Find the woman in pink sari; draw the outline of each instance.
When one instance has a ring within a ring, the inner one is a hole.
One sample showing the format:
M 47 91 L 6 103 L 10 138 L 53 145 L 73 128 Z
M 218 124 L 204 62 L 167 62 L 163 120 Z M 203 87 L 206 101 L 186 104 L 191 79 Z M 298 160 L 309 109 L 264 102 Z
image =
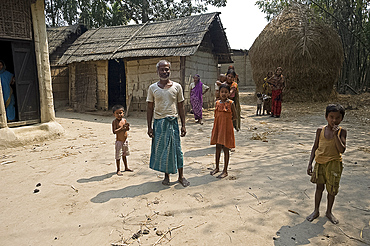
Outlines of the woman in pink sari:
M 191 91 L 190 92 L 190 102 L 192 107 L 192 111 L 194 115 L 196 122 L 202 125 L 203 124 L 202 119 L 202 114 L 203 98 L 203 94 L 205 94 L 209 89 L 209 87 L 201 82 L 200 77 L 197 73 L 193 78 L 194 80 L 195 81 L 190 84 Z

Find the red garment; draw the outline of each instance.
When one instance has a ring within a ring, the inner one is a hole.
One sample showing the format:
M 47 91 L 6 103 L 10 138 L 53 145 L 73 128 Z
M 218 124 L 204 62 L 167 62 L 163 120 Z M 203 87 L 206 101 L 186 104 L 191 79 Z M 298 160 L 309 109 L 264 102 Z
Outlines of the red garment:
M 235 148 L 235 140 L 233 124 L 232 117 L 232 110 L 231 105 L 232 107 L 233 101 L 228 99 L 224 104 L 221 100 L 217 100 L 215 108 L 215 116 L 211 139 L 211 145 L 219 144 L 223 145 L 227 148 Z
M 272 93 L 272 106 L 271 113 L 275 116 L 280 116 L 281 112 L 281 98 L 282 90 L 273 90 Z

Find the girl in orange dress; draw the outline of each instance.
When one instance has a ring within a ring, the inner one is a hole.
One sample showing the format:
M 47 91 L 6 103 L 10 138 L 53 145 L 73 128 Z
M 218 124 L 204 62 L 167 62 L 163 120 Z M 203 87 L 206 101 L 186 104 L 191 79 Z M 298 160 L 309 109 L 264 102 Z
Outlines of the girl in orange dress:
M 223 172 L 216 178 L 223 178 L 228 176 L 227 170 L 229 161 L 229 157 L 230 149 L 235 147 L 235 138 L 234 134 L 233 121 L 236 117 L 236 111 L 234 103 L 232 100 L 228 99 L 230 94 L 230 87 L 226 84 L 221 84 L 219 90 L 220 96 L 220 100 L 216 100 L 215 112 L 215 116 L 211 140 L 211 145 L 216 145 L 216 155 L 215 159 L 216 163 L 216 168 L 209 174 L 213 175 L 219 172 L 219 165 L 221 150 L 223 150 L 224 154 L 224 167 Z

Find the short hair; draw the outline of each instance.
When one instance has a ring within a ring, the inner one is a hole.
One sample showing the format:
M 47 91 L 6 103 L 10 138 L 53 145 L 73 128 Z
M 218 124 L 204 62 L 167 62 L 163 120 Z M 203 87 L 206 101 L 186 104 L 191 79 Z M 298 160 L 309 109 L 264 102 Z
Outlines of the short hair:
M 121 105 L 114 105 L 112 108 L 114 114 L 115 112 L 116 111 L 120 109 L 123 109 L 121 110 L 125 111 L 124 107 Z
M 230 93 L 231 89 L 230 86 L 226 84 L 222 84 L 219 86 L 219 90 L 220 92 L 222 88 L 226 88 Z
M 157 70 L 158 70 L 160 65 L 163 64 L 168 64 L 170 69 L 171 67 L 171 63 L 169 61 L 165 60 L 160 60 L 156 65 Z
M 340 112 L 341 116 L 342 114 L 342 119 L 343 119 L 345 114 L 345 110 L 343 106 L 339 104 L 330 104 L 326 107 L 326 111 L 325 115 L 326 117 L 328 116 L 330 112 Z

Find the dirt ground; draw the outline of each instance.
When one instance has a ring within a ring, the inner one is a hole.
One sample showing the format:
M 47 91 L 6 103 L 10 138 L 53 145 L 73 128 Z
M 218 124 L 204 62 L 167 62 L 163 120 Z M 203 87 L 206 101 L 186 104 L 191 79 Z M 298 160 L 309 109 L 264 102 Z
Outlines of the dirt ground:
M 324 112 L 326 103 L 283 103 L 282 117 L 278 119 L 265 116 L 255 116 L 255 100 L 251 93 L 245 92 L 241 94 L 242 110 L 242 130 L 236 134 L 236 151 L 231 154 L 229 176 L 221 181 L 208 173 L 214 166 L 215 147 L 209 144 L 213 121 L 213 110 L 204 110 L 204 125 L 195 124 L 191 115 L 187 115 L 187 136 L 181 139 L 185 162 L 184 172 L 191 185 L 185 189 L 176 181 L 176 175 L 171 175 L 171 185 L 167 187 L 162 185 L 163 174 L 148 168 L 151 141 L 146 134 L 146 116 L 144 112 L 130 114 L 127 119 L 131 126 L 129 137 L 131 154 L 128 158 L 129 165 L 135 172 L 115 176 L 114 145 L 114 136 L 111 132 L 111 122 L 113 118 L 110 112 L 87 114 L 76 113 L 69 110 L 56 111 L 57 121 L 65 128 L 65 134 L 58 139 L 2 150 L 0 156 L 1 188 L 0 245 L 126 245 L 211 245 L 370 245 L 370 181 L 369 177 L 370 137 L 370 100 L 369 93 L 356 96 L 341 96 L 336 100 L 347 107 L 346 115 L 341 125 L 348 130 L 347 149 L 343 157 L 345 167 L 343 173 L 340 190 L 335 202 L 333 212 L 341 222 L 335 226 L 325 218 L 326 196 L 322 200 L 320 217 L 311 223 L 304 219 L 313 211 L 314 185 L 310 183 L 306 170 L 317 127 L 325 124 Z

